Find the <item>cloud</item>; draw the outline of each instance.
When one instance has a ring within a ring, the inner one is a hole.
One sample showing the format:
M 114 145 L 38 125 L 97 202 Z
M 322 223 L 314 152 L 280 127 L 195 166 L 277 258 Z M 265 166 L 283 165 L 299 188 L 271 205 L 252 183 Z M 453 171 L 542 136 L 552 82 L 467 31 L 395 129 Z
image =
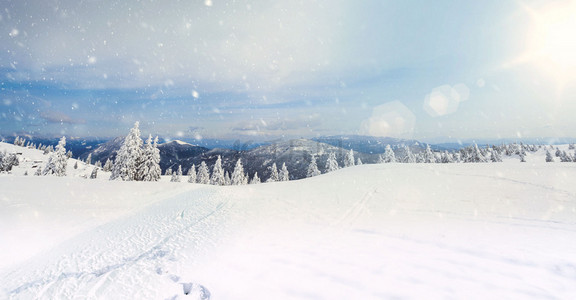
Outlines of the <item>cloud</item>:
M 10 49 L 28 49 L 0 53 L 0 59 L 13 62 L 22 70 L 43 70 L 30 73 L 39 77 L 50 77 L 70 83 L 76 81 L 109 87 L 133 87 L 170 82 L 177 86 L 193 82 L 228 86 L 241 84 L 259 89 L 271 89 L 304 72 L 319 71 L 330 67 L 330 61 L 334 61 L 339 30 L 332 25 L 337 21 L 336 13 L 346 9 L 346 2 L 322 0 L 312 2 L 290 1 L 252 1 L 248 4 L 244 1 L 220 0 L 205 6 L 204 1 L 142 1 L 128 0 L 121 3 L 112 0 L 88 1 L 62 0 L 58 6 L 65 9 L 55 9 L 45 1 L 23 0 L 9 3 L 7 8 L 17 21 L 6 20 L 8 28 L 12 27 L 20 33 L 11 38 L 5 46 Z M 59 68 L 76 68 L 76 76 L 60 76 Z M 32 20 L 23 16 L 35 15 Z
M 415 125 L 415 115 L 404 105 L 398 101 L 394 101 L 381 105 L 377 106 L 373 109 L 371 117 L 368 119 L 363 121 L 361 125 L 360 133 L 365 135 L 383 137 L 408 138 L 412 137 Z
M 66 114 L 61 112 L 50 110 L 46 110 L 40 113 L 40 117 L 50 123 L 55 123 L 76 124 L 84 124 L 85 120 L 80 119 L 76 120 L 72 118 Z
M 322 122 L 319 114 L 309 114 L 311 115 L 306 115 L 291 117 L 286 117 L 279 119 L 266 120 L 262 118 L 258 120 L 248 120 L 239 122 L 231 129 L 235 131 L 293 131 L 301 129 L 308 129 L 320 126 Z

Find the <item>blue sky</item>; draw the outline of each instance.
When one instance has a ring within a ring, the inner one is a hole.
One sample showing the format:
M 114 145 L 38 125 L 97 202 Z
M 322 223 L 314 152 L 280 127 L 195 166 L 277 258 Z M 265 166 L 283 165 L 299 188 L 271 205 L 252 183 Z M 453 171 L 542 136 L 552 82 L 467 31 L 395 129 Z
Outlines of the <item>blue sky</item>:
M 576 103 L 575 42 L 570 41 L 574 23 L 556 21 L 576 19 L 574 1 L 344 1 L 336 0 L 298 1 L 225 1 L 221 0 L 161 1 L 20 0 L 3 2 L 0 16 L 0 135 L 22 134 L 112 137 L 125 134 L 137 119 L 143 131 L 169 138 L 217 138 L 254 140 L 346 134 L 361 134 L 438 141 L 527 137 L 574 137 Z

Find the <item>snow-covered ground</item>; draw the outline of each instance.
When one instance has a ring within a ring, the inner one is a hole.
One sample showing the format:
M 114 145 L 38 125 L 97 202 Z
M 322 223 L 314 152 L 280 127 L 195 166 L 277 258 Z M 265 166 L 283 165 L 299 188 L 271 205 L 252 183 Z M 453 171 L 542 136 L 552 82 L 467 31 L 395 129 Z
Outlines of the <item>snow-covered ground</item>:
M 422 298 L 480 299 L 547 298 L 576 299 L 576 169 L 576 163 L 545 163 L 542 150 L 528 156 L 526 164 L 511 158 L 502 163 L 470 164 L 387 164 L 358 166 L 304 180 L 256 185 L 220 187 L 183 183 L 109 182 L 105 173 L 96 180 L 84 179 L 77 169 L 73 176 L 64 178 L 23 176 L 25 164 L 10 175 L 0 175 L 0 299 L 208 299 L 209 292 L 212 299 L 367 299 Z M 27 155 L 38 160 L 46 157 L 29 148 Z M 14 146 L 0 144 L 0 150 Z

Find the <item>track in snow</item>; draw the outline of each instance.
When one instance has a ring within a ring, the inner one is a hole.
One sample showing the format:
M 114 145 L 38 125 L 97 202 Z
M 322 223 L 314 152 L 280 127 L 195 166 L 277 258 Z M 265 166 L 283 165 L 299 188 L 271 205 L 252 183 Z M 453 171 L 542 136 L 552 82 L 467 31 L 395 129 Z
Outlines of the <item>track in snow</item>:
M 130 291 L 135 291 L 134 286 L 138 286 L 137 292 L 148 298 L 157 292 L 156 286 L 160 285 L 173 284 L 181 295 L 197 292 L 199 299 L 209 299 L 210 292 L 202 285 L 181 277 L 171 266 L 180 255 L 179 251 L 186 248 L 188 253 L 199 253 L 208 250 L 218 236 L 216 232 L 224 226 L 224 218 L 230 205 L 222 196 L 213 189 L 207 188 L 179 195 L 152 205 L 137 214 L 104 225 L 65 243 L 48 254 L 48 259 L 44 256 L 26 264 L 22 269 L 6 275 L 4 282 L 10 282 L 8 293 L 11 297 L 22 299 L 27 298 L 79 297 L 96 298 L 122 298 L 123 286 L 131 286 Z M 120 276 L 120 274 L 136 274 L 144 272 L 157 276 L 147 277 L 153 282 L 137 282 L 136 278 L 142 279 L 142 276 Z M 33 277 L 27 277 L 31 270 L 44 269 Z M 156 295 L 162 298 L 173 298 L 179 294 L 172 295 Z M 138 298 L 138 294 L 129 294 L 127 298 Z M 88 291 L 78 296 L 76 291 Z

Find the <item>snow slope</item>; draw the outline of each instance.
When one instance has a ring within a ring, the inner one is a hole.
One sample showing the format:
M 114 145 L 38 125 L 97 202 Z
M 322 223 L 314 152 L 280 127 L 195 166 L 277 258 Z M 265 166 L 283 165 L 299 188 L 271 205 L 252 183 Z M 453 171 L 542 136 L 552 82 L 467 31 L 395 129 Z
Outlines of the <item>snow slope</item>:
M 535 153 L 524 163 L 514 160 L 491 164 L 388 164 L 359 166 L 304 180 L 244 186 L 220 187 L 168 182 L 149 183 L 8 175 L 0 175 L 0 253 L 0 274 L 0 298 L 19 299 L 209 299 L 246 299 L 348 299 L 437 298 L 474 299 L 549 298 L 572 299 L 576 297 L 576 224 L 576 163 L 545 163 L 541 153 Z

